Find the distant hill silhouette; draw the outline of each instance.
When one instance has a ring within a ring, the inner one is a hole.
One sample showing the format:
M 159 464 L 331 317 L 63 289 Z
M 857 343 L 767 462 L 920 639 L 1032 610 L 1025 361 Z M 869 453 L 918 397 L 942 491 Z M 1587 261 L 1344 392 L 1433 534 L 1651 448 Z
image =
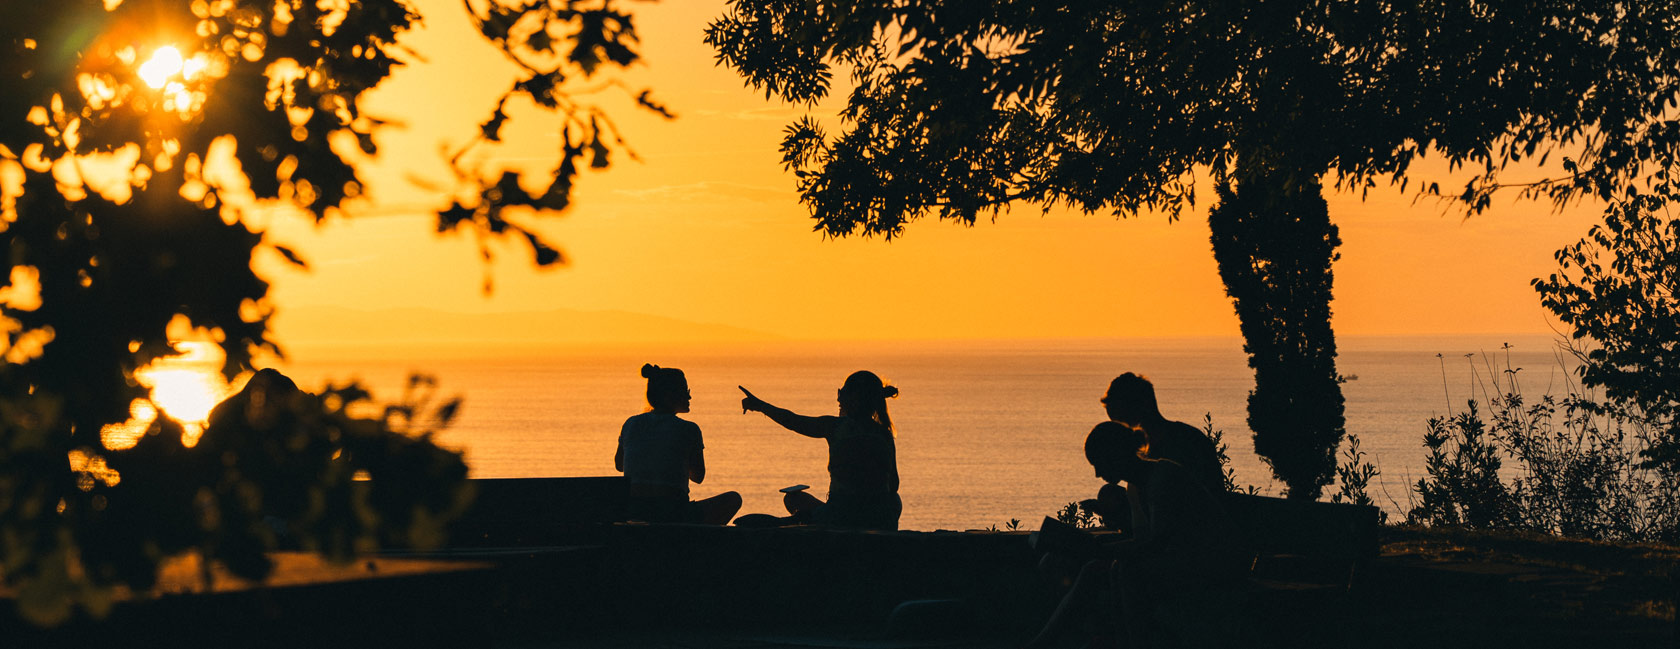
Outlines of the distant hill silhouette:
M 341 307 L 303 306 L 284 309 L 276 315 L 273 324 L 283 345 L 309 347 L 367 346 L 383 348 L 442 345 L 455 348 L 514 348 L 606 343 L 663 343 L 750 342 L 780 340 L 785 336 L 724 325 L 693 322 L 667 317 L 613 310 L 597 311 L 563 309 L 537 312 L 468 313 L 419 308 L 364 310 Z

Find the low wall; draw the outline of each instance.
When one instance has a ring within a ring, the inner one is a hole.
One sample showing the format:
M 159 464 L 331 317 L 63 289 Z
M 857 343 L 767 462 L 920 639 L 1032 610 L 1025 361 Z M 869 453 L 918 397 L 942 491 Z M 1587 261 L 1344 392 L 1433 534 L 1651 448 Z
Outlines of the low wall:
M 1022 532 L 865 532 L 803 527 L 756 529 L 679 525 L 612 524 L 573 529 L 567 546 L 458 550 L 456 556 L 496 563 L 504 591 L 496 604 L 505 628 L 524 635 L 547 635 L 560 628 L 599 629 L 625 625 L 713 626 L 805 624 L 884 624 L 895 607 L 908 600 L 958 600 L 962 617 L 978 626 L 1014 632 L 1042 621 L 1057 596 L 1036 572 L 1036 560 Z

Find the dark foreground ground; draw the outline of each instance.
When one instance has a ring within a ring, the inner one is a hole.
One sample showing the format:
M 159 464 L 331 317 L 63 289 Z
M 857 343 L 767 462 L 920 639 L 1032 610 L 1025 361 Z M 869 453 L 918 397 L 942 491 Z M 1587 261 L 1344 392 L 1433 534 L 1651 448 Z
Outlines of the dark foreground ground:
M 1037 577 L 1024 534 L 1003 532 L 873 534 L 802 529 L 770 530 L 617 525 L 567 535 L 575 543 L 519 547 L 481 547 L 421 556 L 385 556 L 347 566 L 327 566 L 301 555 L 283 555 L 275 582 L 262 589 L 222 577 L 211 594 L 201 593 L 189 565 L 170 577 L 155 595 L 120 604 L 109 618 L 42 632 L 0 615 L 0 646 L 492 647 L 551 649 L 579 647 L 659 647 L 705 649 L 820 647 L 868 649 L 1017 646 L 1031 635 L 1055 601 L 1057 591 Z M 1680 548 L 1614 545 L 1544 538 L 1388 528 L 1379 558 L 1355 569 L 1350 588 L 1336 572 L 1302 567 L 1299 580 L 1272 580 L 1175 619 L 1186 646 L 1322 647 L 1605 647 L 1623 649 L 1680 647 L 1675 615 Z
M 1277 583 L 1239 595 L 1231 604 L 1245 609 L 1228 632 L 1186 633 L 1179 646 L 1290 647 L 1445 647 L 1456 648 L 1539 647 L 1680 648 L 1675 608 L 1680 589 L 1680 548 L 1649 545 L 1616 545 L 1533 536 L 1385 528 L 1380 557 L 1355 576 L 1351 589 Z M 931 647 L 1019 647 L 1042 619 L 1042 610 L 1027 605 L 1013 611 L 942 618 L 934 608 L 929 614 L 806 627 L 771 622 L 736 629 L 704 624 L 624 626 L 518 646 L 558 648 L 583 647 L 658 647 L 703 649 L 802 648 L 901 649 Z M 1228 615 L 1190 616 L 1189 625 L 1231 625 Z M 1083 646 L 1080 640 L 1070 639 L 1066 646 Z

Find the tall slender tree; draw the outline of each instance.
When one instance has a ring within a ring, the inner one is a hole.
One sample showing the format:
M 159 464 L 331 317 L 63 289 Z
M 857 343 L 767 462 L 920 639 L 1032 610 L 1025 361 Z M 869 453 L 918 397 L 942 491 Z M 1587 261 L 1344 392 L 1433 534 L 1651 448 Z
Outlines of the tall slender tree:
M 751 86 L 789 102 L 812 104 L 829 94 L 837 66 L 850 76 L 839 132 L 831 134 L 809 115 L 789 126 L 781 151 L 819 230 L 828 236 L 900 236 L 907 222 L 929 215 L 966 224 L 1018 202 L 1127 216 L 1156 210 L 1175 220 L 1194 206 L 1198 178 L 1212 178 L 1220 201 L 1209 214 L 1215 258 L 1237 311 L 1257 382 L 1248 404 L 1255 446 L 1293 498 L 1316 498 L 1331 478 L 1344 424 L 1330 319 L 1331 271 L 1339 239 L 1323 205 L 1323 187 L 1362 193 L 1386 181 L 1411 189 L 1413 161 L 1434 152 L 1473 177 L 1461 189 L 1444 192 L 1475 213 L 1503 186 L 1561 205 L 1583 194 L 1605 198 L 1631 192 L 1675 193 L 1663 174 L 1674 165 L 1680 128 L 1670 116 L 1680 94 L 1680 3 L 1669 1 L 1453 2 L 1394 3 L 1375 0 L 1177 0 L 1161 3 L 897 0 L 736 0 L 706 31 L 721 63 L 737 70 Z M 1561 157 L 1558 175 L 1508 185 L 1499 176 L 1508 164 Z M 1416 191 L 1442 195 L 1440 184 L 1418 182 Z

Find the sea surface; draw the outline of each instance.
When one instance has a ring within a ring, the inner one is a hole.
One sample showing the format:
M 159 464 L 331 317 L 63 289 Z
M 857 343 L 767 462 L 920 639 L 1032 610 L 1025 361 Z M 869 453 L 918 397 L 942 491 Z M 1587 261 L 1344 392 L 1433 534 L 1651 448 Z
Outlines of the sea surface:
M 1254 381 L 1239 341 L 1228 339 L 1099 340 L 788 343 L 608 346 L 483 355 L 413 353 L 402 360 L 312 354 L 283 368 L 308 390 L 355 377 L 387 401 L 399 397 L 411 372 L 435 375 L 439 397 L 465 397 L 459 417 L 437 439 L 464 452 L 474 477 L 611 476 L 616 439 L 623 420 L 647 409 L 639 368 L 644 361 L 685 370 L 694 395 L 690 418 L 703 430 L 708 471 L 705 483 L 691 486 L 695 498 L 733 489 L 743 494 L 745 512 L 782 513 L 778 488 L 805 483 L 821 496 L 827 488 L 825 443 L 786 431 L 758 413 L 742 414 L 738 384 L 775 405 L 808 415 L 836 414 L 835 392 L 851 371 L 869 368 L 902 390 L 888 405 L 896 428 L 904 529 L 1005 529 L 1013 519 L 1030 528 L 1071 501 L 1092 497 L 1100 484 L 1081 455 L 1084 435 L 1106 416 L 1099 401 L 1112 377 L 1131 370 L 1153 380 L 1164 415 L 1200 427 L 1206 415 L 1224 433 L 1238 481 L 1275 495 L 1281 490 L 1252 450 L 1245 401 Z M 1562 392 L 1572 375 L 1552 339 L 1490 336 L 1442 338 L 1342 338 L 1340 345 L 1348 432 L 1359 437 L 1368 459 L 1382 471 L 1370 492 L 1385 509 L 1398 514 L 1411 506 L 1411 486 L 1423 473 L 1422 437 L 1429 418 L 1463 410 L 1468 399 L 1484 400 L 1494 381 L 1516 377 L 1529 397 Z

